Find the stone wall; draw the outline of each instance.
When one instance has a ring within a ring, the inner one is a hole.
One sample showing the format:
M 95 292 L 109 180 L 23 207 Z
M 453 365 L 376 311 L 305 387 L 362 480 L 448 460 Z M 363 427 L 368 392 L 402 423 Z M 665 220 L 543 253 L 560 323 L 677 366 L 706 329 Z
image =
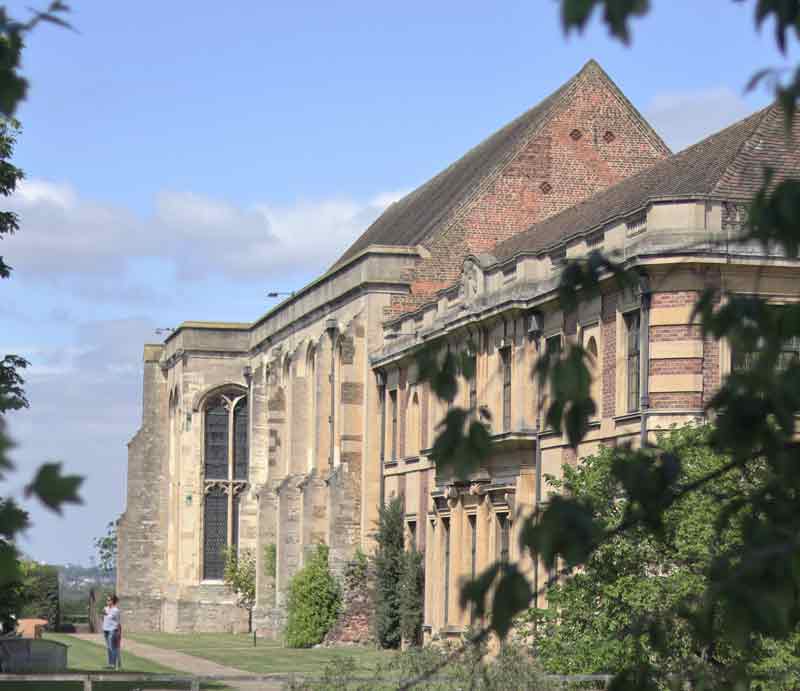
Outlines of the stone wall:
M 162 350 L 160 346 L 146 346 L 144 357 L 143 413 L 141 427 L 129 444 L 127 495 L 126 509 L 119 526 L 119 558 L 117 576 L 117 590 L 126 627 L 129 631 L 156 631 L 161 629 L 161 617 L 163 589 L 166 584 L 167 489 L 166 456 L 167 394 L 166 380 L 159 363 Z

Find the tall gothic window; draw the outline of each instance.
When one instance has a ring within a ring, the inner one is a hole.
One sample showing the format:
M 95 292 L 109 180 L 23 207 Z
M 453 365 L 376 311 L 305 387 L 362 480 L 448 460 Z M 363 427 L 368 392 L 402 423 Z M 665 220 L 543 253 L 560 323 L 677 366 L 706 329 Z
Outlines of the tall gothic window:
M 230 548 L 236 549 L 238 545 L 239 529 L 239 499 L 247 484 L 249 467 L 248 424 L 248 403 L 246 394 L 238 391 L 233 391 L 211 397 L 205 408 L 204 487 L 203 525 L 204 529 L 203 560 L 203 580 L 221 580 L 224 573 L 225 551 Z

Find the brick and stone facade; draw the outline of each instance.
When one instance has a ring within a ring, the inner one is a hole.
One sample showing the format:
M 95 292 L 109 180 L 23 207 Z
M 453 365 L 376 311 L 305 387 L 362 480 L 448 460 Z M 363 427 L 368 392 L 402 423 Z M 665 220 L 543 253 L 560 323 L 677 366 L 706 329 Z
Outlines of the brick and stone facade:
M 222 547 L 253 550 L 257 558 L 257 604 L 253 621 L 260 635 L 279 636 L 284 623 L 287 585 L 318 542 L 329 545 L 332 570 L 339 576 L 358 548 L 370 553 L 380 502 L 403 496 L 408 540 L 425 552 L 425 621 L 427 637 L 457 635 L 471 622 L 458 603 L 458 582 L 500 557 L 518 561 L 534 583 L 546 578 L 534 556 L 518 553 L 518 521 L 552 491 L 544 478 L 596 451 L 601 444 L 642 443 L 667 426 L 698 419 L 732 364 L 730 348 L 704 335 L 692 315 L 697 296 L 710 281 L 733 290 L 751 290 L 753 276 L 760 271 L 759 289 L 779 301 L 800 299 L 795 262 L 784 258 L 734 255 L 720 243 L 692 253 L 682 249 L 737 232 L 757 172 L 777 150 L 778 175 L 800 171 L 800 158 L 782 135 L 781 114 L 769 108 L 674 157 L 598 66 L 592 62 L 562 88 L 385 212 L 327 273 L 251 324 L 185 322 L 161 344 L 145 346 L 142 426 L 129 444 L 127 507 L 120 528 L 118 587 L 130 630 L 201 631 L 243 629 L 247 620 L 212 566 Z M 419 379 L 413 352 L 424 342 L 458 347 L 475 344 L 476 380 L 461 383 L 455 405 L 479 404 L 491 410 L 492 454 L 486 465 L 465 482 L 437 474 L 428 455 L 446 408 Z M 592 389 L 598 411 L 582 446 L 572 451 L 561 433 L 546 427 L 547 387 L 530 375 L 543 348 L 579 343 L 596 357 Z M 616 256 L 647 278 L 636 291 L 604 279 L 597 294 L 564 314 L 556 290 L 563 265 L 596 249 Z M 362 637 L 364 602 L 337 628 L 343 638 Z M 638 379 L 631 376 L 631 332 L 639 337 Z

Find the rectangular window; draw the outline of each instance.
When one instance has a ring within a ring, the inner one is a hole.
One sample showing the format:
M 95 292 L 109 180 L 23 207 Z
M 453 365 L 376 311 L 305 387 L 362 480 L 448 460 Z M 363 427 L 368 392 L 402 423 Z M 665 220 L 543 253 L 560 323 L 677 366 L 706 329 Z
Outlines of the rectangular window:
M 560 359 L 560 355 L 562 350 L 562 338 L 560 334 L 556 334 L 545 339 L 545 355 L 550 359 L 551 363 Z M 547 427 L 546 418 L 546 414 L 551 402 L 551 390 L 549 378 L 544 385 L 542 392 L 545 399 L 542 402 L 542 408 L 539 414 L 541 415 L 541 423 L 543 427 Z
M 442 519 L 442 537 L 444 549 L 444 624 L 447 625 L 449 617 L 449 596 L 450 574 L 450 523 L 449 519 Z
M 786 340 L 782 345 L 780 353 L 777 360 L 777 366 L 779 371 L 783 371 L 793 362 L 800 360 L 800 337 L 794 336 Z M 732 360 L 731 364 L 734 371 L 748 370 L 754 366 L 758 353 L 758 347 L 756 351 L 745 351 L 734 348 L 732 354 Z
M 626 366 L 627 388 L 627 409 L 629 413 L 639 410 L 640 400 L 640 313 L 636 311 L 625 315 L 626 337 Z
M 478 403 L 477 396 L 477 356 L 472 356 L 472 375 L 469 379 L 469 406 L 473 416 L 477 419 L 477 407 Z
M 389 392 L 390 400 L 391 429 L 390 448 L 390 460 L 395 461 L 397 458 L 397 439 L 398 425 L 397 390 L 393 390 Z
M 555 359 L 559 357 L 561 350 L 561 335 L 559 334 L 547 338 L 545 343 L 546 349 L 546 354 L 553 359 Z
M 503 401 L 502 405 L 503 419 L 503 432 L 511 431 L 511 389 L 512 375 L 511 352 L 511 348 L 505 348 L 500 351 L 503 373 Z
M 471 580 L 475 580 L 477 573 L 477 530 L 476 515 L 468 515 L 468 522 L 470 531 L 471 547 L 471 557 L 470 574 Z M 470 622 L 473 623 L 475 618 L 474 611 L 474 603 L 470 609 Z
M 384 385 L 379 388 L 380 414 L 380 423 L 381 427 L 380 436 L 380 459 L 381 465 L 385 461 L 386 441 L 385 437 L 386 435 L 386 406 L 385 395 L 386 393 Z
M 509 522 L 507 513 L 502 513 L 497 515 L 497 525 L 498 529 L 497 544 L 497 550 L 498 558 L 501 563 L 507 563 L 509 560 Z
M 416 521 L 408 521 L 408 527 L 409 547 L 416 549 Z

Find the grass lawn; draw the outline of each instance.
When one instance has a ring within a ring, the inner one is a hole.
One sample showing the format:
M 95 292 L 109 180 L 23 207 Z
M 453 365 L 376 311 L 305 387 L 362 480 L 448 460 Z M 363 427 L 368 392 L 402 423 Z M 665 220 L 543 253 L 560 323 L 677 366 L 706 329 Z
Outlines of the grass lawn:
M 49 633 L 44 637 L 68 645 L 68 672 L 107 672 L 102 668 L 107 664 L 105 647 L 87 641 L 61 634 Z M 83 687 L 82 682 L 73 683 L 55 682 L 31 682 L 27 683 L 16 680 L 0 681 L 0 691 L 82 691 Z M 126 652 L 123 645 L 123 671 L 128 673 L 181 674 L 175 670 Z M 93 689 L 100 691 L 132 691 L 135 689 L 164 688 L 187 689 L 185 684 L 170 685 L 164 682 L 149 684 L 142 682 L 111 682 L 109 683 L 93 683 Z M 203 688 L 222 688 L 208 686 Z
M 127 634 L 130 639 L 165 649 L 175 650 L 257 674 L 296 672 L 318 677 L 329 662 L 346 657 L 354 658 L 360 670 L 367 671 L 373 670 L 378 662 L 387 659 L 393 652 L 355 647 L 299 649 L 284 648 L 280 642 L 258 639 L 257 647 L 253 647 L 252 637 L 247 635 L 221 634 L 174 634 L 155 633 L 151 634 Z

